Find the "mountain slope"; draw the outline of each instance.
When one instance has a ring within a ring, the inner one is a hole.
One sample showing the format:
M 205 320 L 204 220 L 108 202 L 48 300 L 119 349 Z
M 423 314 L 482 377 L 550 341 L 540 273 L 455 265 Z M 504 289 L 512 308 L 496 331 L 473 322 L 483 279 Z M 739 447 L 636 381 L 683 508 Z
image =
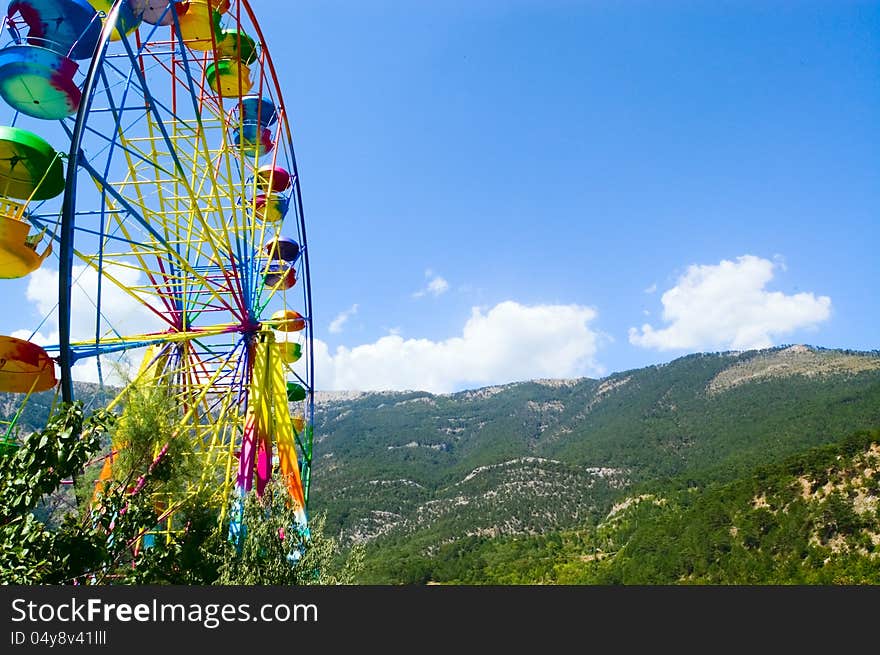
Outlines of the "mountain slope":
M 604 583 L 645 584 L 696 583 L 725 584 L 851 584 L 880 583 L 880 432 L 860 434 L 823 448 L 814 449 L 783 464 L 761 468 L 756 476 L 700 491 L 670 493 L 668 497 L 654 496 L 652 502 L 633 504 L 601 523 L 595 537 L 600 549 L 614 554 L 606 559 L 597 558 L 598 564 L 593 571 L 568 572 L 568 579 Z
M 444 395 L 423 392 L 329 393 L 318 394 L 311 512 L 328 514 L 328 528 L 350 542 L 368 543 L 367 582 L 422 580 L 434 576 L 426 564 L 454 551 L 459 566 L 470 560 L 462 553 L 491 553 L 497 545 L 509 560 L 508 546 L 523 549 L 516 557 L 532 563 L 531 550 L 546 554 L 547 547 L 564 553 L 574 545 L 579 557 L 606 558 L 610 550 L 594 540 L 586 543 L 579 529 L 603 524 L 614 506 L 626 502 L 644 512 L 653 505 L 633 501 L 642 496 L 668 500 L 681 489 L 704 490 L 752 476 L 757 469 L 813 447 L 833 443 L 856 430 L 880 427 L 880 352 L 862 353 L 795 346 L 758 351 L 691 355 L 663 365 L 616 373 L 601 380 L 537 380 Z M 38 424 L 51 402 L 51 394 L 36 395 L 22 425 Z M 78 394 L 97 398 L 94 386 L 77 385 Z M 442 579 L 467 579 L 474 572 L 459 571 Z M 0 394 L 0 407 L 11 407 L 16 399 Z M 536 567 L 533 582 L 549 574 Z M 525 535 L 537 542 L 522 542 Z
M 542 381 L 520 383 L 448 395 L 433 395 L 421 392 L 366 394 L 324 402 L 319 406 L 313 496 L 315 509 L 327 511 L 329 522 L 351 539 L 376 541 L 376 552 L 404 544 L 411 549 L 430 550 L 447 541 L 470 536 L 539 533 L 600 520 L 628 488 L 668 477 L 691 479 L 693 484 L 730 480 L 749 473 L 754 467 L 880 424 L 880 357 L 875 353 L 850 353 L 797 346 L 760 351 L 687 356 L 665 365 L 614 374 L 602 380 Z
M 751 477 L 703 488 L 684 487 L 670 483 L 656 486 L 654 492 L 629 496 L 619 502 L 597 526 L 581 530 L 495 539 L 466 538 L 443 545 L 434 553 L 402 559 L 392 568 L 375 561 L 369 574 L 402 582 L 436 581 L 457 584 L 518 584 L 527 583 L 578 584 L 877 584 L 880 580 L 880 431 L 857 434 L 825 447 L 811 449 L 780 464 L 758 468 Z

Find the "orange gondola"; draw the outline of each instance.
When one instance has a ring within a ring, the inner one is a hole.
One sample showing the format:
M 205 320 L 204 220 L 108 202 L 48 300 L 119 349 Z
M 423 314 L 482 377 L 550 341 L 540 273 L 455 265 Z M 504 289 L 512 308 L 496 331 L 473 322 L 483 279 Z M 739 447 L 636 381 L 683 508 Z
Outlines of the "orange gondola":
M 57 384 L 54 363 L 43 348 L 31 342 L 8 336 L 0 336 L 0 392 L 23 393 L 39 392 L 51 389 Z

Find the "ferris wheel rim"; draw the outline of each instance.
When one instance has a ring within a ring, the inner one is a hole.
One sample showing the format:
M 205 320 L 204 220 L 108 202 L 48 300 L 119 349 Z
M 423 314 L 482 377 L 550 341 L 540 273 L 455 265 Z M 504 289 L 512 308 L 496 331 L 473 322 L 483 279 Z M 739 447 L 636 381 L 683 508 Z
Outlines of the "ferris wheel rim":
M 73 381 L 73 369 L 77 359 L 72 343 L 71 324 L 73 273 L 76 254 L 77 191 L 82 164 L 89 160 L 82 150 L 90 113 L 98 92 L 99 78 L 107 60 L 108 48 L 119 23 L 121 10 L 125 0 L 116 0 L 107 15 L 93 56 L 86 74 L 81 104 L 78 108 L 71 137 L 67 161 L 66 183 L 60 220 L 58 292 L 58 306 L 60 389 L 62 402 L 71 402 L 76 396 Z M 285 117 L 281 124 L 290 164 L 295 181 L 292 191 L 296 198 L 299 238 L 301 245 L 302 280 L 306 311 L 310 324 L 307 337 L 308 351 L 305 376 L 308 398 L 306 406 L 308 425 L 314 426 L 314 343 L 312 291 L 305 217 L 302 202 L 302 194 L 291 129 L 279 80 L 260 25 L 248 0 L 239 0 L 238 7 L 246 12 L 256 33 L 264 53 L 274 94 Z M 303 465 L 303 480 L 306 501 L 311 474 L 311 444 L 307 460 Z M 178 31 L 173 39 L 185 52 L 186 46 Z
M 302 250 L 306 303 L 306 311 L 314 327 L 314 322 L 309 255 L 305 217 L 305 211 L 303 207 L 300 178 L 289 119 L 283 122 L 294 174 L 297 182 L 294 188 L 299 208 L 299 226 L 302 243 Z M 261 27 L 250 5 L 249 0 L 240 0 L 241 5 L 246 9 L 256 32 L 259 40 L 263 47 L 277 96 L 286 115 L 286 107 L 271 53 L 267 46 Z M 308 376 L 312 387 L 311 392 L 314 396 L 315 366 L 313 328 L 309 342 L 308 365 L 310 369 Z M 309 423 L 314 425 L 314 401 L 310 405 L 310 412 Z
M 58 322 L 59 326 L 59 380 L 62 402 L 69 403 L 74 401 L 72 372 L 73 359 L 71 347 L 70 320 L 74 238 L 76 209 L 77 172 L 86 118 L 93 103 L 98 71 L 102 68 L 111 37 L 116 27 L 124 0 L 116 0 L 106 17 L 86 76 L 82 98 L 78 108 L 69 150 L 62 207 L 59 246 Z
M 58 288 L 59 310 L 59 384 L 63 403 L 74 400 L 72 371 L 74 360 L 72 351 L 70 326 L 72 273 L 74 258 L 74 233 L 76 222 L 76 199 L 79 167 L 85 128 L 90 110 L 97 91 L 98 74 L 105 64 L 108 47 L 119 22 L 122 7 L 126 0 L 115 0 L 105 19 L 85 80 L 81 102 L 77 112 L 70 144 L 59 233 L 59 279 Z M 299 173 L 289 119 L 282 122 L 295 181 L 293 188 L 298 208 L 298 227 L 300 235 L 306 312 L 313 324 L 313 309 L 308 242 Z M 286 118 L 286 105 L 272 58 L 258 20 L 248 0 L 239 0 L 239 7 L 244 7 L 256 32 L 267 62 L 275 93 Z M 309 394 L 314 395 L 314 347 L 313 330 L 310 329 L 307 378 L 310 382 Z M 310 424 L 314 419 L 313 401 L 310 405 Z

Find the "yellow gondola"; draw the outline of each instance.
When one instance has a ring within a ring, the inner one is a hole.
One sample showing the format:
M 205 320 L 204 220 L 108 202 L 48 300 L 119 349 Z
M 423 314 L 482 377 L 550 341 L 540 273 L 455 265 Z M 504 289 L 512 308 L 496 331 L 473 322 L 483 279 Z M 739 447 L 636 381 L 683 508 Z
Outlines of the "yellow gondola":
M 0 198 L 0 278 L 5 279 L 21 278 L 38 269 L 51 252 L 51 243 L 40 253 L 36 252 L 41 239 L 41 233 L 29 235 L 30 225 L 19 217 L 23 212 L 22 206 L 7 199 Z

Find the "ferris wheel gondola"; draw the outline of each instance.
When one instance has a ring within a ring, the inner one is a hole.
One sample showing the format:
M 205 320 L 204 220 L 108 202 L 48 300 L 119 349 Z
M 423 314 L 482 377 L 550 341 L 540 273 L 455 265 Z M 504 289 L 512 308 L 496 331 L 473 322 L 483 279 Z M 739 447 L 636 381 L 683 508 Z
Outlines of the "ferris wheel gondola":
M 0 94 L 8 109 L 0 135 L 0 278 L 58 277 L 56 302 L 40 303 L 40 315 L 13 335 L 0 338 L 0 391 L 19 394 L 13 410 L 0 418 L 7 442 L 15 439 L 19 420 L 33 394 L 55 388 L 59 401 L 77 398 L 76 379 L 92 380 L 103 389 L 111 409 L 124 407 L 128 391 L 136 385 L 163 388 L 177 408 L 173 436 L 199 464 L 200 475 L 174 497 L 163 499 L 166 532 L 175 530 L 173 509 L 195 494 L 209 494 L 222 519 L 229 496 L 262 489 L 273 476 L 283 481 L 297 504 L 300 521 L 305 528 L 311 475 L 314 408 L 311 282 L 300 183 L 288 114 L 270 53 L 253 9 L 247 0 L 116 0 L 14 0 L 9 5 L 0 54 Z M 114 455 L 106 459 L 101 479 L 112 477 Z

